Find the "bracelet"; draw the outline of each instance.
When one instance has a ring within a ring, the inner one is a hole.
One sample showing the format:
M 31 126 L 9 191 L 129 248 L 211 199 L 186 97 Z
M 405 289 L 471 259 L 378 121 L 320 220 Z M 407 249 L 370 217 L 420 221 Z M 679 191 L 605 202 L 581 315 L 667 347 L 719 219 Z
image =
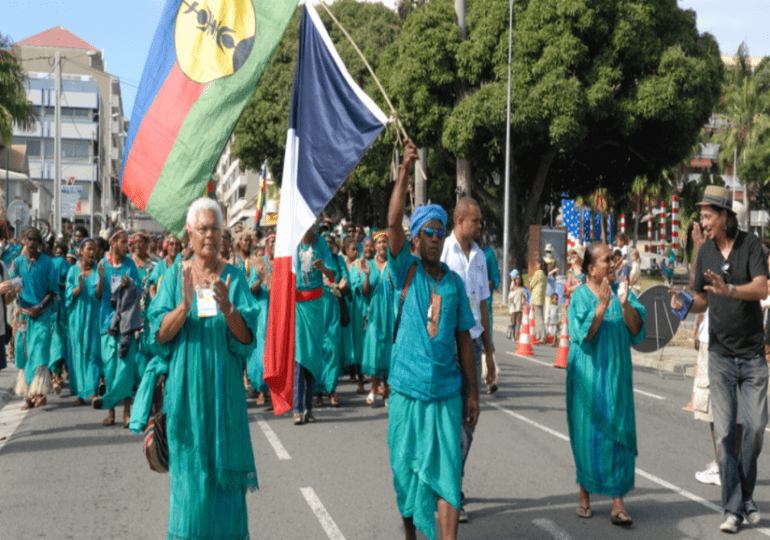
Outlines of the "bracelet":
M 730 290 L 729 297 L 731 298 L 735 298 L 736 292 L 736 287 L 734 284 L 730 284 Z
M 231 306 L 227 314 L 227 316 L 228 316 L 232 315 L 235 310 L 235 306 L 234 303 L 231 303 Z
M 40 303 L 35 306 L 38 310 L 42 311 L 44 306 L 43 307 L 42 303 Z

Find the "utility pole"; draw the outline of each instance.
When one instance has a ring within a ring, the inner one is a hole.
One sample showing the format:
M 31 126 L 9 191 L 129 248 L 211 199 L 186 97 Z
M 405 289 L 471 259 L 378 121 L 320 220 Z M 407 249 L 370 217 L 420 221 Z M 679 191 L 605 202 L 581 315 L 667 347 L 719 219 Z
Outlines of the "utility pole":
M 471 172 L 470 161 L 466 158 L 458 158 L 456 162 L 457 194 L 458 199 L 463 196 L 471 196 Z M 457 20 L 462 41 L 467 40 L 467 31 L 465 22 L 466 14 L 466 0 L 454 0 L 454 5 L 457 16 Z M 456 105 L 464 98 L 467 91 L 464 84 L 461 84 L 458 90 L 458 98 Z
M 509 287 L 508 279 L 509 277 L 510 225 L 510 125 L 511 103 L 511 64 L 512 42 L 512 16 L 513 0 L 509 0 L 509 43 L 508 66 L 507 109 L 506 119 L 505 166 L 504 180 L 505 184 L 504 195 L 504 216 L 503 229 L 504 233 L 502 287 L 502 296 L 503 304 L 506 306 Z
M 55 137 L 54 146 L 55 160 L 53 184 L 54 200 L 54 222 L 52 226 L 54 234 L 58 234 L 62 232 L 61 223 L 61 180 L 62 176 L 61 165 L 61 88 L 62 84 L 61 71 L 61 59 L 60 52 L 55 52 Z

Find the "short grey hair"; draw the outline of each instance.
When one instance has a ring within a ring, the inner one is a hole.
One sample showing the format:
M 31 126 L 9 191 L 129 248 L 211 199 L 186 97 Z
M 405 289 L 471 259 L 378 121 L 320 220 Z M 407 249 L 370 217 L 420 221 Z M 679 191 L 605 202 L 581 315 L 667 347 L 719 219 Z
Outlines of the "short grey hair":
M 221 230 L 223 227 L 223 216 L 221 208 L 218 202 L 208 197 L 201 197 L 192 202 L 187 213 L 186 223 L 190 228 L 194 225 L 196 214 L 200 211 L 213 211 L 215 214 L 218 226 Z

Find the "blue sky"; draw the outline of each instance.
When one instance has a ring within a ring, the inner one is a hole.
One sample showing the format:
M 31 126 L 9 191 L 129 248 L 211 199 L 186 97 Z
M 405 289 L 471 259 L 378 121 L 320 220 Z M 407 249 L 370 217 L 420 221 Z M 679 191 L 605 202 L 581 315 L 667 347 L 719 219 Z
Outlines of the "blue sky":
M 40 0 L 33 2 L 29 0 L 3 0 L 2 17 L 0 21 L 0 32 L 18 41 L 55 26 L 61 25 L 97 48 L 104 50 L 107 71 L 121 78 L 125 116 L 130 118 L 135 94 L 158 19 L 165 0 L 102 1 L 90 0 Z M 697 14 L 699 32 L 709 32 L 715 36 L 723 53 L 733 55 L 742 41 L 748 41 L 750 55 L 765 56 L 770 54 L 770 2 L 766 0 L 681 0 L 677 3 L 681 8 L 694 9 Z

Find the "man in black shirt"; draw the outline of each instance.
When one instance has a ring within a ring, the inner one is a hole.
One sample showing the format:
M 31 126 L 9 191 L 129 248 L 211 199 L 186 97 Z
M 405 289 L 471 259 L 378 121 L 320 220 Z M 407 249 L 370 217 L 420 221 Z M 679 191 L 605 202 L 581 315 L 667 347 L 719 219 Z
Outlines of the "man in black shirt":
M 738 230 L 736 215 L 731 208 L 729 191 L 724 187 L 708 186 L 700 203 L 702 230 L 705 240 L 696 255 L 693 288 L 696 293 L 691 308 L 692 313 L 700 313 L 710 306 L 709 337 L 709 381 L 725 520 L 720 527 L 723 532 L 734 533 L 740 528 L 744 515 L 751 524 L 758 524 L 760 517 L 753 496 L 757 473 L 757 460 L 762 448 L 764 431 L 767 421 L 768 366 L 764 353 L 762 314 L 759 301 L 767 296 L 768 265 L 758 237 Z M 739 457 L 736 451 L 737 390 L 741 393 L 743 409 L 743 433 Z M 675 290 L 670 306 L 675 309 L 682 308 Z M 695 223 L 693 236 L 700 235 L 699 227 Z

